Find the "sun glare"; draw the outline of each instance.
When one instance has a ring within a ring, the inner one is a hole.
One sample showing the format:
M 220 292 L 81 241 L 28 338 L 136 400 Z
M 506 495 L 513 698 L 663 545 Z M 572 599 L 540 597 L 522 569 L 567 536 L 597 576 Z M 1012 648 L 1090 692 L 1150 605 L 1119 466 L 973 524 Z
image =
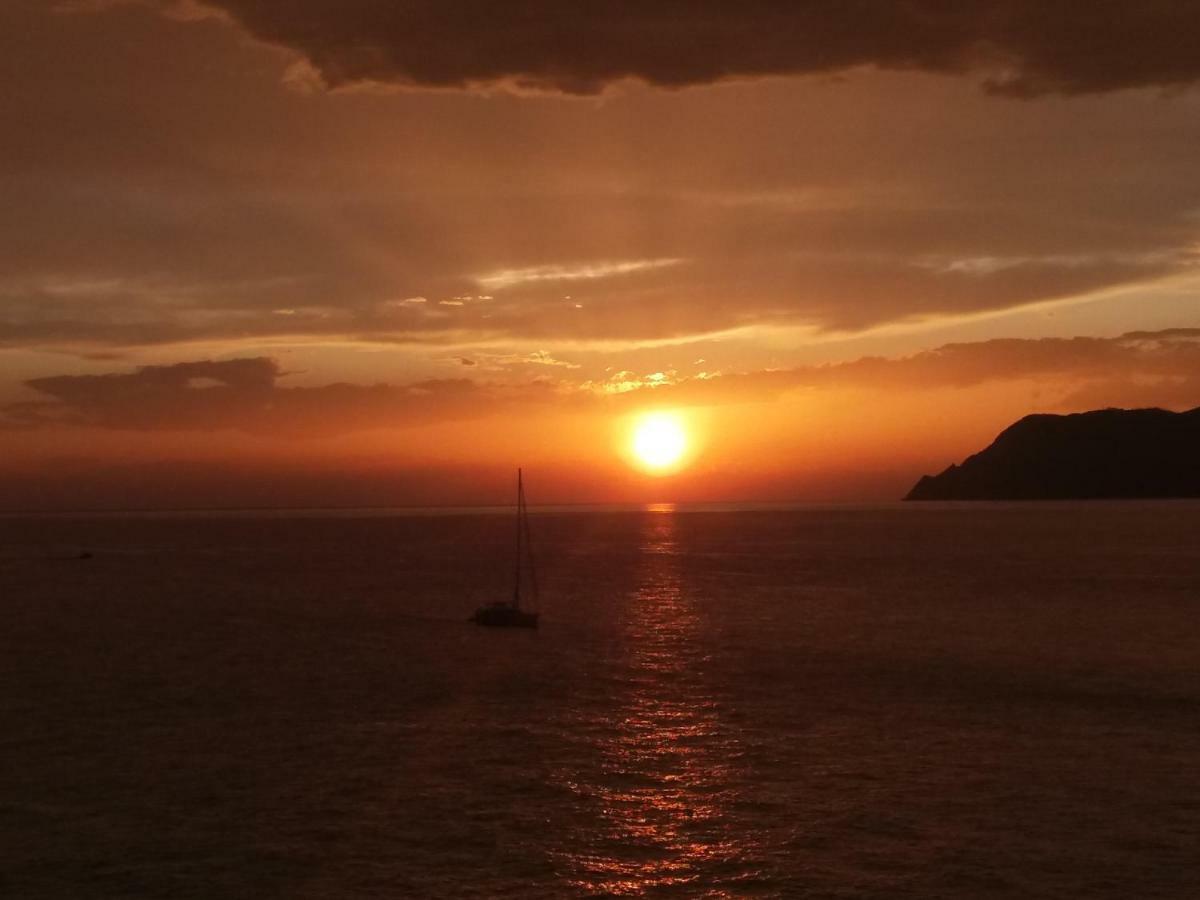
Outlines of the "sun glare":
M 687 435 L 679 416 L 669 413 L 650 413 L 638 420 L 633 431 L 632 446 L 633 455 L 642 466 L 651 471 L 661 472 L 670 469 L 681 461 L 687 449 L 688 443 Z

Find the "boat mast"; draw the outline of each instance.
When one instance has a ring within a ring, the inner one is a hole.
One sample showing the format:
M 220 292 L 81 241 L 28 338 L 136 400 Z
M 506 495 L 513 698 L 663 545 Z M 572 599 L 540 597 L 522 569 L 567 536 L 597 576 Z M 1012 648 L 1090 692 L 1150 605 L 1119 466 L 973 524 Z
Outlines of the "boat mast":
M 517 504 L 516 529 L 516 550 L 514 579 L 513 608 L 519 608 L 520 602 L 520 589 L 522 542 L 522 518 L 523 496 L 522 471 L 518 467 Z

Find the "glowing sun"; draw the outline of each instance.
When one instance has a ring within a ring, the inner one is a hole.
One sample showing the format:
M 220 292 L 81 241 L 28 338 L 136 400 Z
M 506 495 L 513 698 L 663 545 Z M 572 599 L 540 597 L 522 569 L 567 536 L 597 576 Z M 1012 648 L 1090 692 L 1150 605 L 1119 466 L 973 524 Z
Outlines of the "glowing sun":
M 634 428 L 631 445 L 633 454 L 637 461 L 648 470 L 660 472 L 671 468 L 681 461 L 688 447 L 688 437 L 679 416 L 669 413 L 656 412 L 647 414 L 638 420 Z

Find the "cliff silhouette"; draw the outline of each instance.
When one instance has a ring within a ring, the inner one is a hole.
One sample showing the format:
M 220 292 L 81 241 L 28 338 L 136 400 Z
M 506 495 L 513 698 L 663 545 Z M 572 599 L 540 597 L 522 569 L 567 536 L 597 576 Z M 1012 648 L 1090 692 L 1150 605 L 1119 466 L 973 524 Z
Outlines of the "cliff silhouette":
M 1180 414 L 1161 409 L 1108 409 L 1068 415 L 1028 415 L 1007 428 L 987 448 L 935 476 L 923 476 L 904 499 L 909 500 L 1021 500 L 1200 497 L 1200 407 Z

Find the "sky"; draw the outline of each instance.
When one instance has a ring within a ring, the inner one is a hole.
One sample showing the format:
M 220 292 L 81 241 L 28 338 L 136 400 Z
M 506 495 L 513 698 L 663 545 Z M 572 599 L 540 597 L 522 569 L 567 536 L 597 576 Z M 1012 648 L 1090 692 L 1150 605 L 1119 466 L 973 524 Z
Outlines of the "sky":
M 895 500 L 917 479 L 977 451 L 1019 416 L 1110 406 L 1200 406 L 1200 58 L 1200 7 L 1168 0 L 961 0 L 555 2 L 551 0 L 5 0 L 0 17 L 0 509 L 509 503 L 515 466 L 526 467 L 531 502 Z M 674 414 L 689 438 L 685 459 L 666 473 L 649 473 L 629 458 L 630 431 L 648 410 Z

